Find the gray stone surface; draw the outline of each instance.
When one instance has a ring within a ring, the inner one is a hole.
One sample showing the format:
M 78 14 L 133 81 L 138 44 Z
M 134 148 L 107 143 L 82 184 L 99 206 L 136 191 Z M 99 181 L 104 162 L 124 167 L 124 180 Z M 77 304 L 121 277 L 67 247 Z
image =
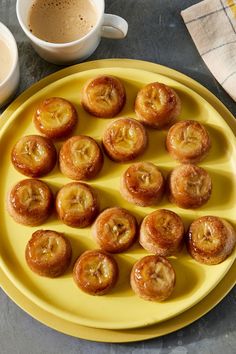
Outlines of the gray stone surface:
M 125 344 L 110 344 L 96 343 L 78 339 L 59 333 L 41 324 L 29 316 L 16 305 L 0 289 L 0 354 L 60 354 L 64 353 L 97 354 L 114 353 L 127 354 L 188 354 L 232 354 L 236 352 L 236 289 L 234 289 L 218 306 L 202 318 L 191 325 L 170 335 L 144 342 Z M 107 58 L 130 58 L 146 60 L 165 65 L 178 70 L 188 75 L 207 87 L 236 115 L 236 105 L 218 84 L 201 59 L 180 17 L 180 11 L 199 1 L 193 0 L 106 0 L 106 11 L 123 16 L 129 23 L 129 32 L 127 38 L 121 41 L 109 40 L 103 40 L 96 51 L 88 60 Z M 23 91 L 38 80 L 62 68 L 45 62 L 37 56 L 22 31 L 17 21 L 15 10 L 15 0 L 0 0 L 0 20 L 10 28 L 16 38 L 19 50 L 20 59 L 21 81 L 18 93 Z

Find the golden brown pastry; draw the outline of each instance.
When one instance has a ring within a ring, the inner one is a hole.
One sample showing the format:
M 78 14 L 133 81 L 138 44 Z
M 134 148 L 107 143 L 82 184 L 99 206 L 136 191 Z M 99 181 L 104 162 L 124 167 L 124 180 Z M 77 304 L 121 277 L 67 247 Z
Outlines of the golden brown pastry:
M 163 176 L 159 169 L 153 163 L 147 162 L 137 162 L 128 167 L 121 177 L 120 191 L 122 196 L 128 201 L 137 205 L 142 206 L 156 205 L 161 199 L 163 195 L 165 187 L 165 181 Z
M 85 180 L 93 178 L 98 174 L 101 169 L 103 165 L 103 155 L 101 150 L 99 146 L 93 138 L 82 135 L 74 136 L 68 139 L 62 146 L 59 155 L 59 164 L 61 172 L 66 176 L 72 179 L 77 180 Z
M 71 245 L 68 239 L 65 238 L 62 233 L 59 233 L 55 231 L 47 230 L 38 230 L 33 233 L 31 238 L 27 244 L 25 254 L 26 261 L 31 270 L 39 275 L 52 278 L 57 277 L 63 274 L 69 266 L 71 260 L 72 252 Z
M 203 125 L 195 121 L 189 120 L 181 121 L 176 123 L 169 129 L 166 140 L 166 146 L 167 150 L 173 157 L 175 159 L 183 163 L 197 163 L 204 159 L 208 153 L 211 147 L 211 143 L 209 135 L 207 131 Z
M 131 118 L 121 118 L 114 121 L 108 125 L 104 133 L 103 138 L 103 144 L 105 151 L 110 158 L 111 159 L 118 162 L 123 162 L 132 160 L 137 157 L 143 153 L 147 146 L 147 134 L 143 126 L 137 121 Z
M 33 119 L 35 126 L 39 132 L 46 136 L 50 138 L 63 138 L 69 135 L 73 130 L 78 120 L 77 112 L 73 105 L 67 100 L 60 97 L 52 97 L 46 99 L 40 103 L 36 111 Z
M 236 242 L 236 233 L 234 229 L 230 223 L 225 220 L 215 216 L 204 216 L 195 220 L 190 226 L 187 237 L 187 248 L 190 254 L 193 258 L 199 262 L 212 265 L 220 263 L 226 259 L 232 252 L 235 246 Z
M 84 183 L 76 182 L 71 182 L 71 183 L 64 185 L 59 191 L 56 198 L 56 209 L 60 220 L 67 225 L 73 227 L 78 227 L 82 228 L 91 225 L 97 215 L 99 211 L 99 205 L 97 196 L 95 190 L 90 186 Z
M 135 110 L 138 120 L 139 120 L 146 125 L 157 129 L 161 129 L 165 127 L 171 123 L 180 115 L 181 109 L 181 102 L 179 97 L 175 91 L 170 87 L 162 83 L 155 82 L 147 85 L 140 90 L 137 95 L 135 102 Z
M 77 260 L 74 266 L 73 271 L 73 277 L 75 282 L 80 289 L 85 292 L 91 295 L 102 295 L 108 293 L 115 284 L 118 278 L 118 267 L 115 259 L 101 250 L 88 250 L 81 255 Z
M 164 256 L 170 256 L 175 254 L 181 250 L 183 244 L 184 232 L 184 225 L 181 219 L 177 214 L 172 211 L 164 209 L 159 209 L 146 216 L 143 220 L 141 225 L 140 232 L 140 245 L 148 251 L 157 255 Z
M 191 164 L 181 165 L 175 168 L 170 174 L 168 180 L 168 185 L 169 201 L 183 208 L 197 208 L 201 206 L 206 203 L 209 199 L 211 195 L 212 187 L 212 183 L 211 178 L 207 171 L 197 166 Z
M 154 255 L 143 257 L 143 258 L 136 262 L 132 268 L 130 282 L 131 280 L 131 286 L 133 290 L 137 295 L 145 300 L 154 301 L 162 301 L 166 299 L 171 295 L 175 285 L 175 278 L 176 280 L 175 272 L 170 262 L 165 258 L 160 256 Z
M 121 252 L 127 249 L 132 245 L 135 240 L 137 232 L 137 222 L 134 216 L 124 209 L 119 207 L 113 207 L 105 210 L 98 216 L 94 224 L 93 223 L 92 231 L 95 238 L 100 247 L 105 251 L 112 253 L 116 253 Z
M 125 89 L 121 81 L 117 78 L 113 76 L 103 75 L 104 76 L 99 76 L 88 81 L 85 85 L 82 92 L 82 99 L 81 101 L 82 105 L 86 111 L 95 116 L 105 118 L 110 118 L 116 116 L 122 109 L 124 105 L 126 100 L 126 96 Z
M 39 180 L 35 179 L 26 179 L 19 182 L 13 187 L 8 196 L 7 201 L 7 208 L 9 213 L 16 222 L 25 225 L 34 226 L 42 224 L 49 216 L 52 210 L 53 206 L 53 195 L 50 189 L 47 184 Z
M 11 156 L 11 160 L 16 170 L 25 175 L 31 177 L 40 177 L 50 172 L 54 167 L 56 163 L 57 159 L 57 155 L 56 150 L 52 142 L 47 138 L 37 135 L 29 135 L 21 138 L 15 145 L 12 150 Z

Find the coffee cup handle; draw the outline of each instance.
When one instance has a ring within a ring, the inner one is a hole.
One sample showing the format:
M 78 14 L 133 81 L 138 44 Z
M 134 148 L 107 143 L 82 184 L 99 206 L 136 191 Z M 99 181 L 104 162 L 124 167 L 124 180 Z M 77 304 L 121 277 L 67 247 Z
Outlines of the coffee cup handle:
M 124 38 L 126 35 L 128 31 L 128 24 L 126 20 L 119 16 L 111 14 L 104 14 L 103 22 L 101 30 L 101 36 L 105 38 L 120 39 Z

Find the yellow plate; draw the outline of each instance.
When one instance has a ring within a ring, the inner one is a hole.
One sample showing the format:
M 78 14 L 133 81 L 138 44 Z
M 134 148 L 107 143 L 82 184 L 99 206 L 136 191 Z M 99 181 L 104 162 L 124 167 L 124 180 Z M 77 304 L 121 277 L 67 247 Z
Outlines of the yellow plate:
M 15 224 L 9 217 L 5 211 L 5 204 L 2 199 L 0 206 L 2 230 L 2 242 L 0 248 L 2 268 L 10 280 L 26 297 L 44 310 L 57 317 L 76 324 L 111 329 L 139 327 L 166 320 L 186 310 L 198 302 L 213 289 L 229 269 L 234 259 L 234 254 L 221 264 L 213 267 L 205 266 L 196 263 L 184 252 L 176 259 L 171 259 L 177 273 L 177 285 L 173 296 L 166 302 L 161 304 L 146 302 L 136 297 L 129 288 L 129 271 L 134 261 L 147 253 L 136 246 L 128 252 L 116 257 L 121 270 L 121 275 L 118 283 L 111 294 L 101 297 L 92 297 L 82 293 L 74 285 L 70 274 L 54 280 L 38 277 L 27 268 L 23 256 L 26 243 L 35 228 L 28 228 Z M 194 92 L 185 86 L 164 76 L 143 71 L 115 67 L 99 70 L 92 70 L 67 77 L 48 86 L 33 96 L 15 111 L 2 129 L 0 147 L 4 153 L 1 158 L 0 172 L 2 177 L 0 187 L 4 196 L 14 183 L 23 177 L 15 171 L 9 163 L 10 152 L 13 144 L 20 136 L 36 132 L 31 122 L 32 115 L 39 100 L 51 96 L 62 96 L 70 100 L 77 106 L 80 116 L 80 122 L 76 133 L 88 134 L 96 138 L 100 137 L 107 121 L 91 117 L 84 113 L 79 104 L 81 87 L 87 79 L 101 73 L 113 74 L 124 80 L 128 94 L 128 102 L 121 115 L 134 116 L 132 110 L 134 98 L 137 90 L 145 84 L 156 80 L 166 83 L 176 89 L 182 99 L 183 107 L 181 118 L 185 119 L 192 118 L 206 123 L 212 137 L 213 147 L 209 156 L 202 164 L 212 175 L 214 188 L 211 200 L 206 206 L 197 211 L 185 211 L 173 207 L 165 199 L 160 206 L 170 208 L 183 216 L 186 223 L 200 215 L 212 214 L 226 217 L 232 222 L 234 210 L 235 186 L 233 175 L 235 171 L 234 159 L 235 161 L 234 137 L 228 126 L 211 105 Z M 135 207 L 121 199 L 118 192 L 119 175 L 125 166 L 112 163 L 107 158 L 102 173 L 92 183 L 98 190 L 104 207 L 118 204 L 130 210 L 140 218 L 154 209 Z M 165 172 L 176 164 L 165 152 L 164 145 L 165 132 L 149 131 L 150 143 L 148 150 L 141 159 L 150 160 L 158 164 Z M 72 241 L 75 259 L 84 249 L 96 247 L 88 229 L 84 230 L 72 229 L 63 225 L 55 218 L 51 218 L 43 227 L 64 231 Z M 44 178 L 56 191 L 62 184 L 70 181 L 65 178 L 56 170 Z M 220 187 L 222 183 L 226 184 L 230 187 L 222 192 Z

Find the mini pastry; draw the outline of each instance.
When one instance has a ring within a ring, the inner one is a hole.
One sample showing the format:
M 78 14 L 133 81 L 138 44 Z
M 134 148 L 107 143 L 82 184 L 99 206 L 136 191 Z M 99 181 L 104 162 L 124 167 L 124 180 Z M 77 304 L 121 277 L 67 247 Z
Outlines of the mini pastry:
M 91 225 L 97 215 L 99 211 L 99 205 L 98 201 L 97 196 L 94 189 L 88 185 L 84 183 L 76 182 L 71 182 L 71 183 L 64 185 L 59 191 L 56 198 L 56 209 L 59 217 L 62 222 L 69 226 L 74 227 L 78 227 L 82 228 Z
M 168 298 L 172 294 L 175 284 L 175 278 L 176 280 L 175 272 L 172 266 L 169 261 L 165 258 L 160 256 L 154 255 L 144 257 L 136 262 L 132 268 L 130 282 L 131 280 L 131 286 L 134 292 L 140 297 L 146 300 L 153 301 L 162 301 Z
M 70 102 L 65 99 L 58 97 L 52 97 L 46 99 L 40 103 L 35 113 L 34 118 L 34 122 L 35 126 L 39 132 L 46 136 L 50 138 L 63 138 L 69 135 L 73 130 L 78 120 L 77 113 L 74 107 Z
M 162 83 L 155 82 L 147 85 L 140 90 L 137 95 L 135 102 L 135 110 L 138 120 L 139 120 L 146 125 L 157 129 L 161 129 L 165 127 L 171 123 L 180 115 L 181 109 L 181 103 L 180 99 L 175 91 L 170 87 Z
M 86 136 L 81 135 L 77 136 L 74 136 L 69 139 L 63 144 L 59 154 L 59 164 L 61 172 L 66 176 L 72 179 L 77 180 L 84 180 L 94 178 L 98 174 L 101 169 L 103 165 L 103 155 L 101 150 L 99 146 L 93 138 Z
M 57 157 L 56 149 L 51 141 L 47 138 L 37 135 L 30 135 L 23 137 L 17 142 L 13 148 L 11 155 L 11 160 L 16 170 L 24 175 L 31 177 L 40 177 L 50 172 L 54 167 L 56 163 Z
M 26 179 L 19 182 L 13 187 L 8 196 L 7 201 L 7 208 L 9 213 L 16 222 L 24 225 L 33 226 L 39 225 L 43 223 L 49 216 L 52 210 L 53 206 L 53 195 L 50 189 L 47 184 L 39 180 L 35 179 Z
M 184 231 L 184 225 L 180 217 L 175 213 L 169 210 L 163 209 L 159 209 L 146 216 L 143 220 L 141 225 L 140 234 L 140 243 L 144 249 L 148 251 L 157 255 L 164 256 L 170 256 L 175 254 L 180 251 L 183 245 Z
M 176 123 L 169 129 L 166 140 L 166 146 L 167 150 L 173 157 L 175 159 L 183 163 L 197 163 L 204 159 L 204 158 L 208 153 L 211 146 L 211 143 L 209 135 L 207 131 L 203 125 L 195 121 L 188 120 Z
M 91 295 L 102 295 L 108 293 L 115 284 L 118 278 L 118 267 L 115 259 L 101 250 L 88 250 L 81 255 L 77 260 L 74 266 L 73 271 L 73 277 L 75 282 L 80 289 L 85 292 Z
M 81 102 L 85 110 L 89 113 L 97 117 L 110 118 L 116 116 L 122 109 L 124 105 L 126 100 L 126 96 L 125 89 L 121 81 L 117 78 L 113 76 L 99 76 L 95 78 L 88 81 L 84 87 L 82 93 L 82 100 Z
M 197 261 L 202 263 L 211 265 L 220 263 L 226 259 L 232 252 L 235 246 L 236 242 L 236 233 L 234 229 L 230 223 L 225 220 L 218 217 L 212 216 L 204 216 L 195 220 L 190 226 L 187 237 L 187 248 L 191 256 Z
M 62 233 L 57 232 L 49 230 L 39 230 L 34 232 L 26 247 L 25 254 L 26 261 L 31 270 L 39 275 L 52 278 L 57 277 L 63 274 L 69 266 L 71 260 L 72 252 L 71 245 L 68 239 L 65 238 Z
M 112 253 L 116 253 L 121 252 L 129 248 L 133 243 L 135 239 L 137 231 L 137 222 L 134 216 L 126 210 L 119 207 L 113 207 L 105 210 L 98 216 L 94 224 L 93 223 L 92 231 L 95 238 L 100 247 L 105 251 Z
M 118 162 L 123 162 L 132 160 L 137 157 L 143 153 L 147 146 L 147 134 L 144 128 L 140 123 L 135 120 L 131 118 L 122 118 L 116 120 L 109 124 L 104 133 L 103 138 L 103 144 L 105 151 L 110 158 L 111 159 Z
M 120 191 L 122 195 L 128 202 L 133 203 L 140 206 L 145 206 L 154 205 L 158 203 L 161 199 L 163 195 L 165 187 L 165 182 L 164 178 L 162 174 L 157 167 L 153 163 L 147 162 L 137 162 L 128 167 L 121 177 Z
M 188 164 L 186 165 L 181 165 L 175 168 L 170 174 L 168 180 L 169 197 L 169 201 L 183 208 L 197 208 L 201 206 L 206 203 L 209 199 L 211 195 L 212 187 L 212 183 L 211 178 L 207 171 L 195 165 Z

